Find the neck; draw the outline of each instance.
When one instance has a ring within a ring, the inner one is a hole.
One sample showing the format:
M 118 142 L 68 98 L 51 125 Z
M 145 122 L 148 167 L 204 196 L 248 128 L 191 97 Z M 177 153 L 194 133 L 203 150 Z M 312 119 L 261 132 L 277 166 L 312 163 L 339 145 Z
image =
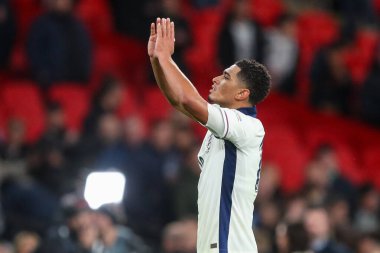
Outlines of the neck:
M 242 102 L 240 103 L 236 103 L 232 105 L 227 107 L 228 108 L 233 109 L 246 108 L 253 107 L 253 105 L 251 103 L 247 102 Z

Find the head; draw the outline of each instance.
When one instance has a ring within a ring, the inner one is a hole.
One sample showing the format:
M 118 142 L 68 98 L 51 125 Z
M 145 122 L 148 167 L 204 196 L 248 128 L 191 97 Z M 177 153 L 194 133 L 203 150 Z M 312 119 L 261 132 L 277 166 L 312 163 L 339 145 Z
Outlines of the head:
M 25 139 L 25 131 L 26 131 L 24 122 L 23 121 L 19 119 L 14 118 L 9 120 L 8 125 L 7 133 L 8 135 L 8 143 L 12 144 L 16 144 L 19 145 L 23 143 Z
M 55 102 L 51 102 L 47 107 L 46 118 L 46 124 L 48 129 L 55 130 L 59 130 L 65 127 L 65 115 L 63 110 L 60 104 Z
M 162 119 L 155 122 L 152 127 L 150 136 L 150 140 L 152 144 L 158 151 L 163 152 L 167 151 L 172 147 L 173 141 L 173 128 L 169 120 Z
M 37 234 L 30 232 L 23 231 L 19 233 L 18 233 L 15 238 L 14 241 L 15 249 L 17 253 L 30 253 L 35 252 L 35 251 L 37 248 L 40 240 Z
M 321 207 L 322 206 L 318 206 L 316 207 L 312 207 L 307 210 L 304 217 L 304 222 L 305 228 L 311 239 L 315 240 L 319 239 L 324 240 L 328 239 L 330 235 L 330 222 L 328 214 L 325 208 Z
M 237 0 L 234 2 L 233 11 L 233 17 L 237 20 L 244 20 L 251 19 L 252 7 L 252 1 L 248 0 Z
M 102 81 L 101 87 L 97 91 L 94 97 L 94 99 L 93 104 L 98 107 L 105 111 L 114 111 L 118 109 L 122 101 L 122 86 L 121 82 L 117 79 L 111 76 L 106 76 Z
M 72 11 L 74 3 L 74 0 L 45 0 L 45 5 L 50 11 L 62 14 L 70 13 Z
M 225 70 L 224 70 L 222 74 L 214 78 L 212 88 L 209 95 L 209 100 L 213 103 L 219 104 L 220 106 L 233 109 L 252 106 L 257 104 L 264 100 L 269 93 L 270 88 L 271 78 L 266 68 L 261 64 L 253 60 L 241 60 L 236 63 Z
M 291 37 L 296 37 L 297 33 L 297 20 L 295 16 L 291 14 L 287 13 L 280 16 L 277 21 L 277 25 L 278 29 L 288 36 Z
M 112 144 L 117 142 L 120 138 L 122 133 L 121 130 L 121 123 L 117 117 L 113 114 L 111 113 L 107 113 L 103 115 L 102 115 L 98 122 L 98 136 L 104 143 L 108 144 Z
M 181 14 L 181 1 L 177 0 L 163 0 L 161 1 L 163 10 L 164 13 L 169 15 L 176 16 Z

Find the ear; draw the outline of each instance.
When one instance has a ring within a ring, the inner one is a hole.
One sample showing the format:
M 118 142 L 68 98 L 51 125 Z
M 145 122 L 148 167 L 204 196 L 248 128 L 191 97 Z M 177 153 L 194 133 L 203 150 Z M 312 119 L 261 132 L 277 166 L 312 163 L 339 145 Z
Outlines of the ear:
M 249 100 L 250 90 L 248 89 L 239 89 L 239 90 L 235 96 L 235 99 L 238 101 L 242 101 Z

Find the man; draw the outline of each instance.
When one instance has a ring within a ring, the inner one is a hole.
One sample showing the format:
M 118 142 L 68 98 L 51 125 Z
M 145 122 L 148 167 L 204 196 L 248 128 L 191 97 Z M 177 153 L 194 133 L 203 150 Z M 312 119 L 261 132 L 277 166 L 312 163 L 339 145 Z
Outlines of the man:
M 174 23 L 167 19 L 158 18 L 156 24 L 151 23 L 151 34 L 148 44 L 148 52 L 157 82 L 164 95 L 175 108 L 197 121 L 209 129 L 207 133 L 198 156 L 200 166 L 202 170 L 198 187 L 199 191 L 198 204 L 198 234 L 197 253 L 213 252 L 240 253 L 257 252 L 257 247 L 251 227 L 253 215 L 253 203 L 257 194 L 261 164 L 262 146 L 264 131 L 262 124 L 256 117 L 255 105 L 263 100 L 269 94 L 270 77 L 265 67 L 254 61 L 243 60 L 238 62 L 225 70 L 222 75 L 215 77 L 210 91 L 209 100 L 214 104 L 210 104 L 201 97 L 195 88 L 177 67 L 171 57 L 174 51 Z

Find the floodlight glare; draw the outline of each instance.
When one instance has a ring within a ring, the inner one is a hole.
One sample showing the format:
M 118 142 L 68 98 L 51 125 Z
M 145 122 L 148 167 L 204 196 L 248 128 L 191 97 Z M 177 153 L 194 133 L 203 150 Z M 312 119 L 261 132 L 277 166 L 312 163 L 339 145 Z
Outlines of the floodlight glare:
M 87 177 L 85 186 L 84 197 L 87 202 L 92 209 L 96 209 L 105 204 L 116 203 L 120 203 L 123 198 L 126 181 L 125 177 L 122 173 L 118 172 L 92 172 Z

